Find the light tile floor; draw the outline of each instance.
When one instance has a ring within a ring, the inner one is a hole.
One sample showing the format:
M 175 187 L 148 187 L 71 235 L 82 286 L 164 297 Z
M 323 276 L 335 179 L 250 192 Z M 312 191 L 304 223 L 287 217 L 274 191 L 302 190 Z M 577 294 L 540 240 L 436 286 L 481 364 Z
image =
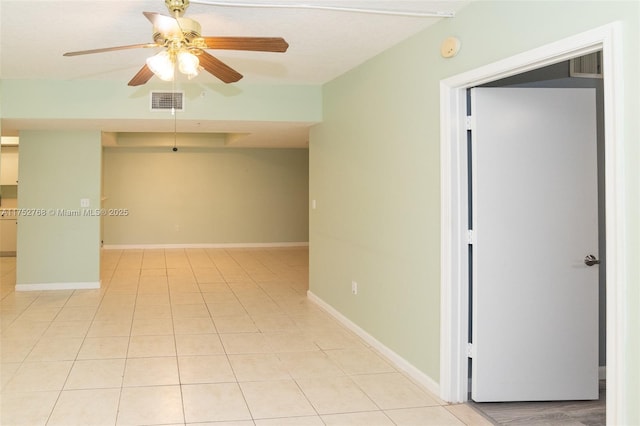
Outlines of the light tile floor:
M 1 424 L 9 426 L 47 425 L 387 425 L 481 425 L 491 424 L 466 405 L 449 406 L 411 381 L 363 341 L 307 299 L 308 252 L 306 248 L 268 249 L 106 250 L 102 251 L 101 290 L 15 292 L 15 258 L 0 258 L 1 368 Z

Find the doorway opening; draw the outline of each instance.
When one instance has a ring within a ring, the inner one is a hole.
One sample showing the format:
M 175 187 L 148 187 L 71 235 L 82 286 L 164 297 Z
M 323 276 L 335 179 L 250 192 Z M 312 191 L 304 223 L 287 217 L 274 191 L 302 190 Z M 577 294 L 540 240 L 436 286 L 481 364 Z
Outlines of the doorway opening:
M 17 229 L 18 217 L 17 213 L 18 201 L 18 175 L 19 137 L 0 137 L 0 144 L 0 299 L 13 290 L 12 284 L 6 284 L 12 281 L 15 274 L 17 247 Z
M 596 65 L 589 73 L 575 73 L 576 64 L 599 64 L 600 51 L 467 89 L 467 110 L 476 125 L 468 133 L 470 142 L 467 146 L 469 184 L 469 228 L 481 235 L 480 253 L 474 253 L 475 239 L 469 247 L 469 323 L 469 342 L 482 353 L 482 380 L 476 382 L 475 358 L 469 358 L 469 399 L 471 405 L 497 423 L 530 422 L 605 424 L 606 312 L 604 169 L 604 112 L 602 75 Z M 496 281 L 505 281 L 507 293 L 518 286 L 518 297 L 507 304 L 495 300 L 510 300 L 497 295 L 485 302 L 477 313 L 473 312 L 476 298 L 496 287 Z M 511 196 L 500 195 L 501 205 L 486 202 L 487 190 L 497 196 L 510 188 L 527 196 L 516 203 Z M 599 265 L 594 272 L 588 265 L 577 265 L 587 246 L 589 251 L 597 250 Z M 474 225 L 476 204 L 496 222 L 496 229 L 486 227 L 486 218 Z M 584 335 L 575 341 L 562 339 L 560 345 L 547 343 L 558 333 L 564 335 L 564 328 L 572 329 L 570 336 Z M 483 280 L 477 281 L 472 268 L 477 255 L 484 259 Z M 487 341 L 493 342 L 504 362 L 487 360 Z M 532 262 L 536 275 L 517 273 L 509 278 L 502 278 L 517 265 L 525 271 Z M 519 359 L 520 366 L 528 356 L 527 367 L 511 371 L 505 366 L 512 359 Z M 529 309 L 546 311 L 533 323 L 527 323 Z M 509 258 L 511 252 L 515 257 L 502 266 L 487 259 Z M 523 401 L 528 399 L 557 400 L 552 402 L 476 402 L 481 401 Z M 540 355 L 534 357 L 536 349 L 521 350 L 539 340 Z M 556 349 L 557 354 L 549 365 L 540 361 Z M 486 244 L 495 239 L 505 242 L 492 251 Z M 534 250 L 532 242 L 543 235 L 546 242 Z M 473 336 L 491 331 L 493 338 L 476 340 Z M 475 182 L 479 174 L 486 179 L 499 178 L 495 183 Z M 503 147 L 489 157 L 484 154 L 490 146 Z M 556 307 L 563 306 L 557 320 L 551 321 Z M 514 126 L 523 111 L 529 112 L 520 125 Z M 513 229 L 501 238 L 494 235 L 502 229 Z M 477 331 L 474 323 L 479 317 L 484 332 Z M 568 299 L 557 298 L 551 302 L 548 296 L 564 294 Z M 494 385 L 508 377 L 513 384 Z M 528 380 L 540 381 L 544 377 L 542 389 Z M 549 370 L 564 365 L 568 366 L 548 375 Z M 475 195 L 482 187 L 485 201 Z M 507 315 L 513 319 L 506 325 L 502 315 Z M 487 392 L 503 395 L 487 399 Z M 519 306 L 517 314 L 511 314 L 513 306 Z M 581 317 L 579 326 L 573 324 L 577 317 Z M 478 97 L 486 101 L 471 103 Z M 549 330 L 542 324 L 553 323 Z M 506 333 L 510 329 L 517 330 L 515 334 Z M 555 294 L 557 287 L 566 290 Z M 539 104 L 543 109 L 530 109 Z M 486 170 L 481 174 L 475 166 Z M 504 248 L 507 252 L 496 258 Z M 508 370 L 506 377 L 498 378 Z
M 618 424 L 618 413 L 622 413 L 623 393 L 621 386 L 624 366 L 618 362 L 618 354 L 623 352 L 620 337 L 623 310 L 617 274 L 623 263 L 623 228 L 617 217 L 622 208 L 621 195 L 616 191 L 618 154 L 622 141 L 616 136 L 621 128 L 620 115 L 616 113 L 621 103 L 620 76 L 619 24 L 612 23 L 447 79 L 441 82 L 441 157 L 442 235 L 441 302 L 441 357 L 440 392 L 443 399 L 452 402 L 468 401 L 468 374 L 467 339 L 469 326 L 468 255 L 466 228 L 468 220 L 466 110 L 466 89 L 555 64 L 602 50 L 604 122 L 604 175 L 607 242 L 606 301 L 607 419 L 607 423 Z

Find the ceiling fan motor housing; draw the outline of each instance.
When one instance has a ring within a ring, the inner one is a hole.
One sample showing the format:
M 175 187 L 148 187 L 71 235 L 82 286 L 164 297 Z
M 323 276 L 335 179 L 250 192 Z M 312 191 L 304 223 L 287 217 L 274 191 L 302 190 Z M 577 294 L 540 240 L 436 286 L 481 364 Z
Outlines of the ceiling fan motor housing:
M 154 26 L 153 39 L 157 44 L 164 45 L 176 38 L 183 38 L 187 43 L 191 43 L 195 39 L 201 37 L 201 27 L 199 23 L 192 19 L 181 17 L 175 19 L 178 21 L 182 34 L 173 34 L 162 31 Z

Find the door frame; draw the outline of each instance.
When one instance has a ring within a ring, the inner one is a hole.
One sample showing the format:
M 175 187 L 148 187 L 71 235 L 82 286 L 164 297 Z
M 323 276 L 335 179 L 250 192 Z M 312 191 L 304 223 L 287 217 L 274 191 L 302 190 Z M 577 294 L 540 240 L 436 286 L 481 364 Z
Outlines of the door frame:
M 614 22 L 475 69 L 440 81 L 441 175 L 441 311 L 440 340 L 440 398 L 454 403 L 467 401 L 469 384 L 467 351 L 469 315 L 467 222 L 468 212 L 467 166 L 466 92 L 468 88 L 536 69 L 575 57 L 601 50 L 603 54 L 605 144 L 606 238 L 607 268 L 606 275 L 607 311 L 606 317 L 607 373 L 607 424 L 620 424 L 624 399 L 624 348 L 622 338 L 624 323 L 624 296 L 626 292 L 624 277 L 624 198 L 621 190 L 623 153 L 622 126 L 622 70 L 621 23 Z

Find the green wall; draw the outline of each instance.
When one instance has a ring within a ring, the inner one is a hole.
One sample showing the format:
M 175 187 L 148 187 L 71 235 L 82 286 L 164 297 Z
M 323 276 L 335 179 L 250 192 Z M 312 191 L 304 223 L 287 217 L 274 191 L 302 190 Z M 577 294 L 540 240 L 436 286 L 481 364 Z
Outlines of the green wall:
M 308 149 L 271 149 L 179 148 L 178 152 L 172 152 L 170 148 L 104 148 L 104 205 L 105 209 L 127 209 L 127 216 L 104 216 L 104 245 L 225 244 L 278 243 L 306 243 L 308 239 Z M 155 135 L 138 135 L 138 143 L 153 142 Z M 181 135 L 181 143 L 188 144 L 188 135 Z
M 572 35 L 618 20 L 623 23 L 624 83 L 623 137 L 625 146 L 623 180 L 627 205 L 624 214 L 630 238 L 627 242 L 627 264 L 620 282 L 628 304 L 627 323 L 622 327 L 627 348 L 622 358 L 627 360 L 627 418 L 640 420 L 637 405 L 630 402 L 640 400 L 638 367 L 639 351 L 639 270 L 638 157 L 639 77 L 638 54 L 639 2 L 594 2 L 507 2 L 482 1 L 471 3 L 452 19 L 444 20 L 323 86 L 323 122 L 312 129 L 310 140 L 310 199 L 316 200 L 317 208 L 310 211 L 310 290 L 341 313 L 434 380 L 439 381 L 440 322 L 440 104 L 439 81 L 444 79 Z M 440 43 L 449 36 L 458 36 L 463 48 L 455 58 L 445 59 L 440 56 Z M 359 283 L 359 294 L 354 296 L 350 293 L 352 279 Z
M 76 127 L 81 120 L 98 120 L 88 122 L 86 128 L 99 128 L 110 131 L 110 126 L 102 120 L 115 119 L 136 120 L 137 125 L 146 122 L 155 123 L 156 131 L 161 131 L 159 126 L 163 126 L 164 131 L 173 131 L 174 122 L 168 112 L 150 111 L 150 92 L 155 91 L 170 91 L 174 89 L 166 83 L 154 81 L 139 87 L 130 87 L 119 81 L 4 80 L 2 86 L 3 120 L 44 119 L 69 120 L 69 127 Z M 296 122 L 311 123 L 321 121 L 321 90 L 319 86 L 284 85 L 262 86 L 237 84 L 231 85 L 217 84 L 203 85 L 196 82 L 179 83 L 174 90 L 184 92 L 185 110 L 178 113 L 178 120 L 210 120 Z
M 16 280 L 18 288 L 22 287 L 26 289 L 51 288 L 97 287 L 99 283 L 100 247 L 99 240 L 100 216 L 84 216 L 80 199 L 89 199 L 89 208 L 98 208 L 100 201 L 100 180 L 101 136 L 99 131 L 23 131 L 20 135 L 20 154 L 18 207 L 31 214 L 19 216 L 18 222 Z

